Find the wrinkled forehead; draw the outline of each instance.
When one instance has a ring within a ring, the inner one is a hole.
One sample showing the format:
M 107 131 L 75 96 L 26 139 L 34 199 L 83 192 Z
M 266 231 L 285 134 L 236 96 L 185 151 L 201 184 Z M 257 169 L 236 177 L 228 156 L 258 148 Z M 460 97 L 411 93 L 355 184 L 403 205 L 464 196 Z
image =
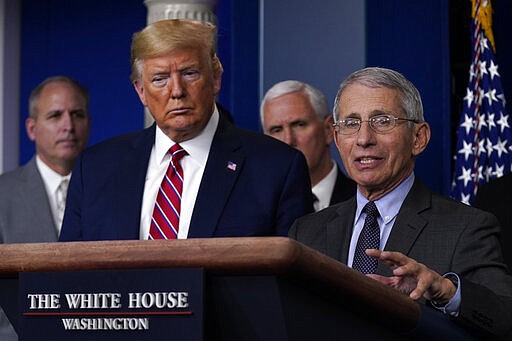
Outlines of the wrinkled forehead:
M 400 104 L 400 94 L 398 90 L 386 87 L 369 87 L 358 83 L 347 85 L 342 93 L 338 105 L 338 111 L 340 118 L 349 117 L 357 117 L 366 118 L 379 113 L 383 113 L 396 115 L 403 114 L 403 110 Z

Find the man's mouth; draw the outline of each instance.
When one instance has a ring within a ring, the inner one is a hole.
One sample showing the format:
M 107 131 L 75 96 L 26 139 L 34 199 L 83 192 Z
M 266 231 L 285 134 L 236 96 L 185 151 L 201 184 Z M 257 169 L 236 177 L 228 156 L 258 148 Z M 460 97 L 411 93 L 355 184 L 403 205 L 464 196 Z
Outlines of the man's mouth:
M 170 111 L 171 114 L 183 114 L 190 110 L 190 108 L 186 107 L 178 107 L 180 108 L 175 108 Z
M 355 162 L 362 168 L 360 169 L 368 169 L 373 168 L 377 166 L 382 162 L 382 158 L 374 156 L 367 156 L 363 157 L 355 158 Z
M 360 158 L 358 161 L 363 164 L 369 164 L 373 162 L 374 160 L 375 162 L 375 158 Z
M 66 139 L 61 139 L 57 141 L 57 143 L 68 144 L 75 144 L 77 142 L 76 139 L 72 138 L 64 138 Z

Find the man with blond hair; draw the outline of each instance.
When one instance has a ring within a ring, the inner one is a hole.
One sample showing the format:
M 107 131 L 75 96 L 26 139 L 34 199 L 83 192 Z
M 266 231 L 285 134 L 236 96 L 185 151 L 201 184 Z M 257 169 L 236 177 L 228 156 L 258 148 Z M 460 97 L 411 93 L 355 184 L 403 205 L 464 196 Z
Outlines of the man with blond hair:
M 215 51 L 216 29 L 214 25 L 188 20 L 164 20 L 153 23 L 134 35 L 131 48 L 132 82 L 141 102 L 153 116 L 156 124 L 142 131 L 108 140 L 85 151 L 79 161 L 71 179 L 61 240 L 154 239 L 242 236 L 286 236 L 293 220 L 313 210 L 306 161 L 301 153 L 274 139 L 236 127 L 219 114 L 215 99 L 221 88 L 222 65 Z

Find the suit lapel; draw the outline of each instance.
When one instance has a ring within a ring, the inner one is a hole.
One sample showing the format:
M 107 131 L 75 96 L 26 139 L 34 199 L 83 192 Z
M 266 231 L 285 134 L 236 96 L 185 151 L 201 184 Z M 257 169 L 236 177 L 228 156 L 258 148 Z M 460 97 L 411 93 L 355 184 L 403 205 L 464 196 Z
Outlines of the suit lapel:
M 123 220 L 116 224 L 118 230 L 116 237 L 123 239 L 139 239 L 140 221 L 143 196 L 148 165 L 152 147 L 154 146 L 156 123 L 152 126 L 142 131 L 143 132 L 132 139 L 130 147 L 131 151 L 122 164 L 123 169 L 129 169 L 129 171 L 118 172 L 117 179 L 120 185 L 115 188 L 117 188 L 118 202 L 123 202 L 123 214 L 118 217 Z
M 54 236 L 54 240 L 56 241 L 58 236 L 49 201 L 46 191 L 44 182 L 40 173 L 37 168 L 35 156 L 30 161 L 24 168 L 21 174 L 21 178 L 24 184 L 21 188 L 21 197 L 26 206 L 24 210 L 31 217 L 32 225 L 37 228 L 26 227 L 31 230 L 33 234 L 32 238 L 39 239 L 43 238 L 47 240 L 49 236 Z
M 416 178 L 410 191 L 403 203 L 384 249 L 391 251 L 399 251 L 408 255 L 418 236 L 425 227 L 428 222 L 419 214 L 431 206 L 431 195 L 428 189 Z M 390 270 L 385 264 L 379 263 L 376 273 L 388 274 Z
M 351 237 L 352 233 L 356 207 L 355 195 L 352 199 L 339 203 L 336 211 L 338 216 L 334 219 L 326 224 L 326 236 L 327 254 L 345 264 L 347 263 L 348 253 L 350 246 Z
M 191 220 L 188 238 L 213 237 L 218 223 L 236 180 L 242 169 L 244 164 L 245 156 L 242 150 L 240 141 L 230 123 L 226 122 L 221 116 L 217 130 L 213 139 L 204 173 L 201 182 Z

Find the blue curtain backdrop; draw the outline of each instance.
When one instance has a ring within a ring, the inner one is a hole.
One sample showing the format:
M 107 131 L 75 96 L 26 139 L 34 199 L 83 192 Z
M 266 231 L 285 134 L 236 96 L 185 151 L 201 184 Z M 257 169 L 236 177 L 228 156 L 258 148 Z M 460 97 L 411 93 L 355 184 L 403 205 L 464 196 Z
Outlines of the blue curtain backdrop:
M 93 0 L 78 2 L 66 0 L 24 0 L 22 6 L 20 117 L 20 164 L 26 163 L 34 154 L 34 146 L 25 133 L 24 121 L 28 115 L 28 98 L 31 90 L 46 77 L 59 74 L 71 76 L 85 85 L 90 90 L 92 123 L 90 145 L 116 135 L 141 129 L 144 124 L 143 108 L 129 80 L 130 66 L 130 46 L 132 34 L 145 26 L 147 10 L 142 0 L 113 0 L 109 1 Z M 223 86 L 219 101 L 232 112 L 237 124 L 244 127 L 257 129 L 258 95 L 258 1 L 252 1 L 244 5 L 240 1 L 220 0 L 217 9 L 219 24 L 219 55 L 225 67 Z M 236 11 L 245 20 L 233 20 L 232 11 Z M 231 76 L 236 73 L 237 79 Z M 235 87 L 240 91 L 234 92 Z
M 145 26 L 147 12 L 142 0 L 115 0 L 109 1 L 91 0 L 83 2 L 64 0 L 23 0 L 22 5 L 22 22 L 20 116 L 20 163 L 26 163 L 34 152 L 33 144 L 26 137 L 24 122 L 28 112 L 27 103 L 30 90 L 47 76 L 65 74 L 77 79 L 89 88 L 91 95 L 92 130 L 90 144 L 95 143 L 115 135 L 140 129 L 143 125 L 143 109 L 129 80 L 129 47 L 132 34 Z M 417 162 L 417 173 L 434 190 L 448 195 L 450 186 L 452 153 L 451 138 L 450 79 L 449 0 L 366 0 L 366 65 L 389 67 L 399 70 L 416 84 L 423 96 L 426 117 L 432 126 L 433 136 L 427 151 Z M 225 68 L 222 91 L 218 100 L 233 113 L 237 125 L 258 131 L 259 89 L 258 69 L 259 51 L 259 1 L 219 0 L 217 11 L 219 22 L 219 54 Z M 501 73 L 505 94 L 509 96 L 512 70 L 510 64 L 512 48 L 504 38 L 510 36 L 512 27 L 506 25 L 512 6 L 511 2 L 494 0 L 494 30 Z M 326 51 L 303 51 L 318 60 L 329 51 L 326 43 Z M 469 48 L 469 36 L 459 39 L 467 39 Z
M 111 136 L 140 129 L 143 125 L 143 109 L 129 80 L 130 66 L 130 45 L 132 33 L 146 26 L 146 9 L 142 0 L 84 1 L 79 2 L 63 0 L 44 1 L 38 0 L 24 0 L 22 6 L 21 62 L 20 121 L 20 163 L 25 163 L 34 153 L 33 143 L 29 141 L 24 129 L 24 121 L 28 114 L 28 99 L 31 89 L 48 76 L 63 74 L 75 78 L 89 89 L 91 101 L 90 106 L 92 125 L 90 145 Z
M 450 169 L 451 165 L 450 144 L 450 81 L 449 56 L 448 1 L 442 0 L 410 1 L 396 0 L 367 0 L 367 65 L 386 67 L 399 71 L 415 84 L 421 94 L 423 102 L 425 119 L 431 125 L 432 135 L 429 145 L 424 153 L 418 159 L 416 165 L 416 173 L 430 188 L 446 194 L 450 184 Z

